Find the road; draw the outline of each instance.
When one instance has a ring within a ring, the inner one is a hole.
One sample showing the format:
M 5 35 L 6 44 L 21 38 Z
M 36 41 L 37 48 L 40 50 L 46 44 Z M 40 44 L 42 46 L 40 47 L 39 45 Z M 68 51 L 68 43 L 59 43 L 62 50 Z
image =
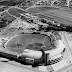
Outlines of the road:
M 34 69 L 29 66 L 22 65 L 18 63 L 14 62 L 0 62 L 0 72 L 43 72 L 36 69 Z
M 66 51 L 68 55 L 65 59 L 66 62 L 68 62 L 66 60 L 70 60 L 70 61 L 69 65 L 66 66 L 54 72 L 72 72 L 72 39 L 71 41 L 72 37 L 71 38 L 72 34 L 70 33 L 64 32 L 60 32 L 60 34 L 64 43 L 66 47 Z
M 72 43 L 72 42 L 69 42 L 68 37 L 68 33 L 66 32 L 60 32 L 60 34 L 65 45 L 67 52 L 69 56 L 69 58 L 72 64 L 72 56 L 71 58 L 72 54 L 72 49 L 69 43 Z

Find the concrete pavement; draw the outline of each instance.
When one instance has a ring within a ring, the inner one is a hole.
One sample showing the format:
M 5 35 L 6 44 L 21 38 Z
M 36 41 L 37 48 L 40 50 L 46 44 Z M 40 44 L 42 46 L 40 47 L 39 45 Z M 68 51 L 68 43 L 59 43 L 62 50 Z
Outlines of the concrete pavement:
M 60 32 L 60 34 L 64 43 L 65 44 L 68 55 L 69 58 L 72 64 L 72 47 L 71 49 L 72 45 L 71 47 L 72 43 L 71 45 L 72 41 L 71 43 L 69 39 L 69 34 L 66 32 Z
M 34 69 L 30 66 L 28 66 L 22 65 L 13 61 L 11 62 L 12 61 L 8 62 L 1 62 L 0 60 L 0 72 L 42 72 L 42 71 L 35 69 Z

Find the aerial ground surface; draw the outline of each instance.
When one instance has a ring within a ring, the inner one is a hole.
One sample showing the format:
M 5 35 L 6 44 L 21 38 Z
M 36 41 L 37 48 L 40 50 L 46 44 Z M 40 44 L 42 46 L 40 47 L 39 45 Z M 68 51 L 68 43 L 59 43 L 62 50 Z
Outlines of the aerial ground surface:
M 72 13 L 71 9 L 66 9 L 58 7 L 55 7 L 51 8 L 53 7 L 43 6 L 44 7 L 40 6 L 42 7 L 37 7 L 26 9 L 27 12 L 35 14 L 42 14 L 46 16 L 49 16 L 54 19 L 54 20 L 67 25 L 72 25 Z
M 13 6 L 13 4 L 14 3 L 14 5 L 17 5 L 17 3 L 23 3 L 24 0 L 18 0 L 20 1 L 16 0 L 17 1 L 19 2 L 16 2 L 13 0 L 14 2 L 9 1 L 9 0 L 8 1 L 6 0 L 4 2 L 4 0 L 0 2 L 1 7 L 0 8 L 0 30 L 5 29 L 5 27 L 6 27 L 13 21 L 18 17 L 22 16 L 23 15 L 27 12 L 32 14 L 35 15 L 36 15 L 42 18 L 42 17 L 48 19 L 52 20 L 52 21 L 54 20 L 65 25 L 72 26 L 72 10 L 69 8 L 56 7 L 56 6 L 53 7 L 45 5 L 43 6 L 32 6 L 30 7 L 26 6 L 24 2 L 24 4 L 21 4 L 25 6 L 19 6 L 21 7 L 16 6 Z M 34 71 L 34 69 L 30 67 L 25 68 L 27 67 L 23 66 L 20 65 L 22 64 L 16 64 L 12 62 L 8 63 L 0 62 L 1 66 L 0 67 L 1 70 L 2 68 L 1 72 L 7 72 L 5 71 L 10 72 L 22 72 L 20 71 L 24 72 L 22 71 L 30 72 L 37 72 L 37 69 Z M 63 60 L 67 59 L 67 63 L 68 62 L 72 60 L 71 55 L 72 57 L 72 35 L 65 32 L 64 34 L 59 34 L 62 36 L 63 40 L 65 42 L 67 49 L 67 53 L 66 51 L 65 59 Z M 10 36 L 11 34 L 11 36 L 20 32 L 21 32 L 20 30 L 13 28 L 15 29 L 10 29 L 5 31 L 5 32 L 3 33 L 7 35 L 4 37 Z M 70 65 L 67 66 L 61 69 L 60 70 L 56 69 L 54 69 L 59 71 L 55 71 L 58 72 L 65 72 L 69 70 L 69 68 L 71 72 L 72 66 L 71 62 Z M 57 64 L 60 65 L 60 64 L 61 63 Z M 1 35 L 0 37 L 2 37 Z

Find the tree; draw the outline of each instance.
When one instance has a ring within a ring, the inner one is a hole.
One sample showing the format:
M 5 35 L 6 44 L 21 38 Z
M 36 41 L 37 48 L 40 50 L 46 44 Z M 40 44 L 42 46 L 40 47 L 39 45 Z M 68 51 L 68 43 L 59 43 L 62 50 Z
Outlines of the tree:
M 3 0 L 5 1 L 1 1 L 0 4 L 0 5 L 11 6 L 23 3 L 23 2 L 27 0 Z

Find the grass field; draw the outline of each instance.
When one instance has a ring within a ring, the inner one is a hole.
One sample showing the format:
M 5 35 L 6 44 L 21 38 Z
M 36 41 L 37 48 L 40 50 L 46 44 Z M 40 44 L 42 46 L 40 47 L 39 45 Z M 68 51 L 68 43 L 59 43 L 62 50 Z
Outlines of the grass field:
M 4 11 L 6 12 L 4 12 L 0 14 L 2 19 L 9 21 L 11 21 L 16 20 L 14 19 L 16 18 L 11 15 L 7 13 L 9 12 Z
M 7 11 L 12 15 L 13 15 L 17 17 L 18 17 L 22 16 L 18 13 L 20 13 L 24 14 L 25 12 L 26 11 L 19 9 L 15 8 L 11 8 Z
M 26 6 L 21 6 L 18 8 L 24 9 L 24 10 L 29 7 Z
M 61 8 L 50 7 L 46 6 L 47 7 L 43 6 L 45 7 L 35 7 L 28 9 L 25 10 L 28 12 L 34 14 L 39 14 L 39 13 L 44 15 L 47 16 L 51 17 L 52 18 L 56 21 L 60 23 L 62 23 L 67 25 L 71 25 L 72 27 L 72 10 L 69 11 L 69 9 L 65 9 L 65 10 Z
M 26 9 L 27 12 L 32 13 L 41 13 L 46 12 L 52 10 L 58 10 L 58 8 L 51 7 L 45 6 L 43 7 L 36 7 L 28 9 Z
M 24 9 L 20 8 L 12 7 L 4 11 L 2 11 L 2 6 L 0 9 L 1 10 L 0 17 L 0 28 L 4 28 L 2 27 L 10 24 L 9 23 L 15 20 L 17 18 L 15 17 L 20 17 L 22 15 L 20 14 L 25 14 L 25 13 Z M 1 29 L 1 30 L 2 30 L 3 29 Z

